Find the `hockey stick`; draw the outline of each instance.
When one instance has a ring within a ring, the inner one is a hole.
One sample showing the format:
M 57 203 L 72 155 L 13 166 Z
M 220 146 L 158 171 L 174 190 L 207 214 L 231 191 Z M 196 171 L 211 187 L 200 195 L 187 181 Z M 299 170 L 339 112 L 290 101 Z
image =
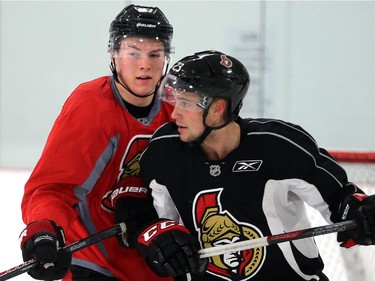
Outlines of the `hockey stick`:
M 72 253 L 99 242 L 106 239 L 123 233 L 126 231 L 126 227 L 125 223 L 120 223 L 116 225 L 103 231 L 99 232 L 81 240 L 75 242 L 62 248 L 66 250 L 66 251 Z M 16 266 L 5 271 L 0 273 L 0 281 L 7 280 L 13 277 L 17 276 L 30 270 L 35 267 L 38 263 L 37 259 L 32 259 Z
M 345 231 L 353 229 L 357 227 L 355 220 L 346 221 L 329 225 L 322 226 L 305 229 L 274 235 L 243 241 L 225 245 L 212 247 L 199 250 L 200 258 L 204 258 L 216 256 L 228 253 L 257 248 L 294 240 L 332 233 Z

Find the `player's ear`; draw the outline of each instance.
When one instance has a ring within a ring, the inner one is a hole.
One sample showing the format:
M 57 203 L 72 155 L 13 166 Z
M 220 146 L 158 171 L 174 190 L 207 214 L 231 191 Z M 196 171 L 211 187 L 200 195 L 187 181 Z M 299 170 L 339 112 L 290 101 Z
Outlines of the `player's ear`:
M 209 113 L 206 120 L 208 125 L 214 127 L 221 125 L 224 121 L 226 117 L 227 107 L 227 102 L 223 99 L 215 99 L 210 106 L 209 111 Z
M 211 106 L 212 112 L 215 114 L 223 115 L 226 110 L 227 106 L 227 102 L 223 99 L 217 99 L 215 100 L 214 100 L 212 105 Z

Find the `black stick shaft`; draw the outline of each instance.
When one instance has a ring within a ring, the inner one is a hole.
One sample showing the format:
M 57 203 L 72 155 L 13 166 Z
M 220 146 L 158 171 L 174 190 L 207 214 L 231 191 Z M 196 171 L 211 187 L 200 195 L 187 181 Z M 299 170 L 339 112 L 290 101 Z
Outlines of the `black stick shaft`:
M 357 227 L 357 223 L 353 220 L 349 220 L 351 221 L 346 221 L 338 223 L 316 227 L 295 231 L 285 233 L 281 234 L 268 236 L 267 239 L 269 245 L 275 244 L 283 242 L 289 241 L 306 238 L 322 235 L 338 232 L 341 232 L 353 229 Z
M 65 251 L 72 253 L 99 242 L 111 237 L 126 232 L 126 227 L 124 223 L 121 223 L 114 226 L 103 231 L 99 232 L 81 240 L 75 242 L 71 244 L 64 247 Z M 30 270 L 35 267 L 38 263 L 37 259 L 32 259 L 25 262 L 0 273 L 0 281 L 7 280 L 13 277 L 17 276 Z

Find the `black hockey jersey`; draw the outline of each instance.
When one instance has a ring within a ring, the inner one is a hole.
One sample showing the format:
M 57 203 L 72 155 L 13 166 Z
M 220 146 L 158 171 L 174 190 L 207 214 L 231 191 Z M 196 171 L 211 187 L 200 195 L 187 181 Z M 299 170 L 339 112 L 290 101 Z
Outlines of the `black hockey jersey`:
M 206 160 L 199 146 L 180 141 L 176 125 L 172 123 L 167 123 L 156 131 L 147 149 L 141 157 L 141 173 L 151 188 L 155 206 L 160 217 L 168 218 L 182 222 L 199 240 L 202 248 L 211 247 L 311 227 L 306 214 L 305 203 L 318 210 L 328 222 L 337 221 L 337 206 L 329 200 L 342 190 L 347 181 L 347 176 L 345 172 L 324 149 L 318 147 L 314 139 L 299 126 L 278 120 L 268 119 L 238 119 L 241 129 L 240 145 L 219 162 Z M 281 281 L 328 280 L 322 272 L 323 264 L 313 238 L 308 238 L 255 249 L 212 257 L 206 274 L 202 276 L 193 276 L 192 280 L 228 280 Z

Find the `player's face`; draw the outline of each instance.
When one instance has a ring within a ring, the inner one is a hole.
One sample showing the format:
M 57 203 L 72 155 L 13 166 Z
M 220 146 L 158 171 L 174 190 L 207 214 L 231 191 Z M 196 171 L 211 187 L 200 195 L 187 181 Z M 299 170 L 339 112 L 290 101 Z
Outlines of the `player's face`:
M 153 91 L 162 76 L 165 59 L 164 47 L 162 43 L 154 39 L 133 37 L 129 37 L 122 40 L 120 47 L 114 56 L 116 67 L 120 81 L 126 84 L 131 90 L 140 95 L 146 95 Z
M 175 121 L 176 125 L 178 126 L 178 130 L 180 134 L 180 139 L 184 142 L 192 142 L 198 140 L 204 131 L 204 128 L 202 120 L 204 110 L 197 105 L 199 99 L 198 95 L 194 94 L 185 93 L 184 95 L 175 95 L 174 109 L 171 116 Z

